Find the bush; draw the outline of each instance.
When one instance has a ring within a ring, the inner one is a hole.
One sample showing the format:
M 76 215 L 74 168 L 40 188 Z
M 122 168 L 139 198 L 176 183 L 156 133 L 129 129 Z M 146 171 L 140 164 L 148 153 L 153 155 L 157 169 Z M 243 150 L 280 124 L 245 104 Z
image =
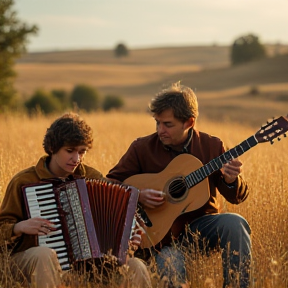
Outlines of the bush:
M 117 109 L 121 108 L 124 104 L 124 100 L 119 96 L 111 95 L 106 95 L 104 99 L 102 104 L 102 108 L 104 111 L 108 111 L 112 109 Z
M 250 89 L 249 94 L 253 95 L 257 95 L 260 94 L 260 88 L 259 90 L 258 86 L 251 86 Z
M 39 109 L 45 114 L 54 113 L 52 112 L 60 111 L 61 109 L 61 105 L 60 101 L 53 96 L 52 93 L 47 92 L 43 90 L 37 90 L 32 96 L 29 100 L 24 103 L 25 107 L 27 108 L 29 113 L 31 113 L 35 112 Z
M 87 85 L 78 85 L 76 86 L 75 86 L 71 94 L 71 99 L 72 103 L 75 103 L 79 108 L 84 110 L 88 112 L 93 111 L 98 109 L 100 105 L 100 97 L 97 90 Z
M 128 54 L 128 49 L 125 44 L 121 43 L 117 45 L 115 49 L 115 55 L 116 57 L 120 57 L 127 56 Z
M 243 63 L 252 61 L 266 57 L 266 51 L 264 45 L 261 44 L 257 36 L 250 34 L 248 34 L 248 35 L 240 37 L 234 41 L 234 42 L 231 48 L 231 59 L 232 65 L 242 64 Z
M 55 89 L 51 91 L 52 95 L 61 103 L 62 110 L 65 110 L 67 108 L 71 108 L 72 104 L 70 99 L 70 95 L 67 91 L 60 89 Z

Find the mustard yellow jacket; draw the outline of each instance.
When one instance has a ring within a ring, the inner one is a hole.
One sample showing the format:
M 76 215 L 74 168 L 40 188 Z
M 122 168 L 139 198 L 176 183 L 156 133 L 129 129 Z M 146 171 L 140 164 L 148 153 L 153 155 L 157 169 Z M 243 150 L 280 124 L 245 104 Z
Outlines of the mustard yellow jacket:
M 27 184 L 40 182 L 41 180 L 55 177 L 51 173 L 46 166 L 47 155 L 42 157 L 41 157 L 36 165 L 19 172 L 12 179 L 8 185 L 0 210 L 0 244 L 7 243 L 9 248 L 13 248 L 12 253 L 20 252 L 37 245 L 37 240 L 36 236 L 23 234 L 22 236 L 17 238 L 13 234 L 13 228 L 15 224 L 23 220 L 26 220 L 26 213 L 25 204 L 22 192 L 22 186 Z M 73 176 L 77 178 L 81 177 L 98 179 L 102 178 L 102 174 L 97 170 L 82 163 L 81 163 L 74 172 Z

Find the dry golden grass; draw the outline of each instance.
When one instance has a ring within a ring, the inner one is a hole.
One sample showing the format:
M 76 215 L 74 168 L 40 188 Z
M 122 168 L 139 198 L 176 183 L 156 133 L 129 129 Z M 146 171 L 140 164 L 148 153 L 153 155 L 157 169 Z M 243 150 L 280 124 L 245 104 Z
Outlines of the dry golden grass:
M 284 138 L 283 140 L 272 145 L 268 143 L 258 145 L 240 157 L 244 163 L 244 176 L 250 185 L 250 195 L 246 201 L 238 206 L 232 205 L 223 201 L 223 209 L 239 213 L 245 217 L 251 225 L 253 249 L 253 276 L 256 288 L 281 288 L 288 287 L 288 232 L 287 228 L 288 214 L 288 157 L 287 148 L 288 140 Z M 0 203 L 5 192 L 6 187 L 11 177 L 20 170 L 34 164 L 43 153 L 42 144 L 43 135 L 55 116 L 46 117 L 39 115 L 33 119 L 23 115 L 0 115 Z M 95 143 L 93 149 L 87 153 L 86 163 L 95 167 L 105 175 L 108 171 L 119 159 L 126 150 L 133 139 L 153 132 L 155 127 L 153 119 L 147 114 L 121 113 L 114 112 L 106 114 L 98 113 L 82 115 L 94 129 Z M 188 273 L 193 287 L 204 288 L 212 281 L 216 284 L 216 288 L 221 287 L 222 277 L 221 259 L 219 254 L 215 254 L 211 259 L 200 256 L 195 259 L 188 258 Z M 220 137 L 231 148 L 235 146 L 255 133 L 257 129 L 228 122 L 214 122 L 203 119 L 199 117 L 198 128 Z M 6 277 L 7 287 L 21 287 L 13 282 L 5 261 L 0 266 L 0 273 Z M 91 287 L 78 276 L 73 280 L 75 287 Z M 159 287 L 159 282 L 157 276 L 151 272 L 154 288 Z M 114 281 L 110 287 L 116 287 Z

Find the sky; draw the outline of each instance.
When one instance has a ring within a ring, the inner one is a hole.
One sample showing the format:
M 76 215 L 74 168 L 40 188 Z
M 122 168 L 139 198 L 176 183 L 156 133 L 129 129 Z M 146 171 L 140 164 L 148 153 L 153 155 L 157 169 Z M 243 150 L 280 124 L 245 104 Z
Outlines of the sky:
M 174 46 L 207 45 L 231 45 L 235 39 L 249 33 L 256 35 L 262 43 L 277 43 L 288 44 L 288 0 L 15 0 L 14 9 L 19 19 L 28 24 L 36 24 L 40 29 L 36 36 L 30 35 L 27 47 L 29 52 L 58 50 L 93 49 L 114 49 L 117 44 L 122 43 L 131 49 Z

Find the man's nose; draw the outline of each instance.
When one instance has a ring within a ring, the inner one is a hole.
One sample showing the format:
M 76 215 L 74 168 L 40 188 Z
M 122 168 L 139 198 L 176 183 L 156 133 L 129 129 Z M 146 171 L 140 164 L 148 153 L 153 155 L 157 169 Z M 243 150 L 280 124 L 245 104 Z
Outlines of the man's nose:
M 164 125 L 158 124 L 157 127 L 157 132 L 161 134 L 161 133 L 165 132 L 165 128 Z
M 80 161 L 80 154 L 78 153 L 76 153 L 74 154 L 72 159 L 74 160 L 72 161 L 76 163 Z

